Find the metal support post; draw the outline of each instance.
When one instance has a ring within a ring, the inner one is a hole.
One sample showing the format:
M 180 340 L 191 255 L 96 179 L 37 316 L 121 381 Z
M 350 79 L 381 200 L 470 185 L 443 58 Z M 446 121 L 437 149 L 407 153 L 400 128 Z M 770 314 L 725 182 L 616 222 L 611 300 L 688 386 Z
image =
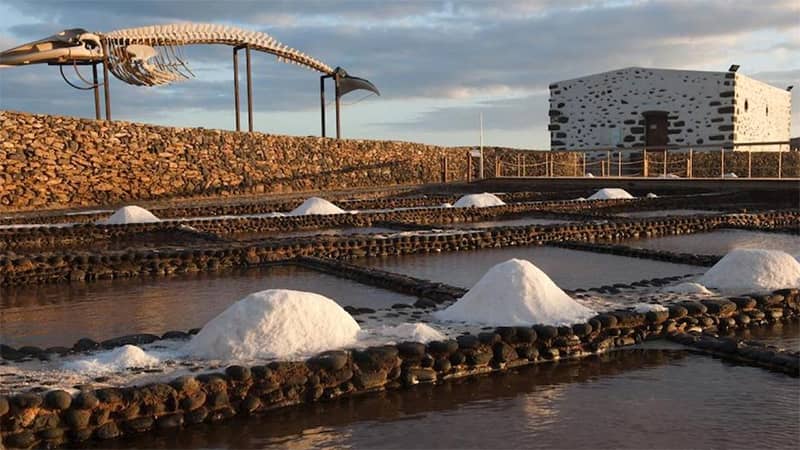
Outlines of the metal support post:
M 341 108 L 340 103 L 340 81 L 338 72 L 334 74 L 335 90 L 335 100 L 336 122 L 336 135 L 337 139 L 341 139 L 341 131 L 340 112 Z
M 106 120 L 111 120 L 110 88 L 109 77 L 108 61 L 108 57 L 109 51 L 108 46 L 105 40 L 101 40 L 104 55 L 106 55 L 103 60 L 103 73 L 105 110 Z
M 725 170 L 724 151 L 724 147 L 722 147 L 721 149 L 720 156 L 721 154 L 720 163 L 720 177 L 724 179 Z
M 664 149 L 663 154 L 663 176 L 666 178 L 668 170 L 668 156 L 667 149 Z
M 778 152 L 778 174 L 777 178 L 779 179 L 782 178 L 782 150 L 779 149 Z
M 622 175 L 622 151 L 619 151 L 618 154 L 618 177 L 621 177 Z
M 321 112 L 321 136 L 326 138 L 326 129 L 325 92 L 324 93 L 325 87 L 325 81 L 326 75 L 322 75 L 324 76 L 320 76 L 320 103 L 321 109 L 320 114 Z
M 240 108 L 239 81 L 238 58 L 238 47 L 233 47 L 233 67 L 234 95 L 235 117 L 235 127 L 236 131 L 241 131 L 240 116 Z
M 252 86 L 251 63 L 251 57 L 250 46 L 245 47 L 246 57 L 247 87 L 247 91 L 248 121 L 248 129 L 251 133 L 253 130 L 253 124 L 254 120 L 253 115 L 253 95 Z
M 99 86 L 98 79 L 97 62 L 92 63 L 93 87 L 93 91 L 95 111 L 95 116 L 96 120 L 100 120 L 101 116 Z

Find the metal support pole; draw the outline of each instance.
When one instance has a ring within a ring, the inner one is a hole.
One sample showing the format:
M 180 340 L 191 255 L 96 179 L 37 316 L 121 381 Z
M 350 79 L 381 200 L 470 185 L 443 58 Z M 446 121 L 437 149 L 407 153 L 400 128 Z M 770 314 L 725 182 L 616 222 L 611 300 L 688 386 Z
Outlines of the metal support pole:
M 326 114 L 325 107 L 325 80 L 326 76 L 320 76 L 320 102 L 321 108 L 321 136 L 326 138 L 326 121 L 325 112 Z
M 752 151 L 750 150 L 748 150 L 748 178 L 751 178 L 752 176 Z
M 548 152 L 549 153 L 545 153 L 545 177 L 549 177 L 550 175 L 550 153 Z
M 782 150 L 779 149 L 778 152 L 778 174 L 777 178 L 779 179 L 782 178 Z
M 724 178 L 725 171 L 724 160 L 724 147 L 721 148 L 720 171 L 720 177 L 723 178 Z
M 336 135 L 337 139 L 341 139 L 341 131 L 340 112 L 341 108 L 340 103 L 340 94 L 339 77 L 338 72 L 334 75 L 335 87 L 335 99 L 336 121 Z
M 496 151 L 495 154 L 495 177 L 499 178 L 502 176 L 501 171 L 501 162 L 499 158 L 499 156 Z
M 104 92 L 105 110 L 106 120 L 111 120 L 110 88 L 109 77 L 108 61 L 108 57 L 109 51 L 108 46 L 105 40 L 101 40 L 104 55 L 106 55 L 103 60 L 103 70 Z
M 253 97 L 252 86 L 251 63 L 251 57 L 250 46 L 246 47 L 245 46 L 246 56 L 247 88 L 247 92 L 248 100 L 247 98 L 248 108 L 248 129 L 251 133 L 253 130 L 253 124 L 254 120 L 253 115 Z
M 519 154 L 518 153 L 516 157 L 517 169 L 517 177 L 521 177 L 522 176 L 522 172 L 521 155 Z
M 527 155 L 528 154 L 524 153 L 522 155 L 522 175 L 523 177 L 527 176 L 527 166 L 526 168 L 527 162 Z
M 689 178 L 693 178 L 693 151 L 691 147 L 689 149 L 687 164 L 687 177 Z
M 663 154 L 663 176 L 666 178 L 668 170 L 668 156 L 667 149 L 664 149 Z
M 100 120 L 101 118 L 100 100 L 97 65 L 97 62 L 92 64 L 93 86 L 93 91 L 95 111 L 95 116 L 96 120 Z
M 618 177 L 621 177 L 622 175 L 622 151 L 619 151 L 618 154 Z
M 442 180 L 443 184 L 448 182 L 448 176 L 447 171 L 448 173 L 448 167 L 447 154 L 445 153 L 442 160 Z
M 235 127 L 236 131 L 241 131 L 240 116 L 240 109 L 239 80 L 238 57 L 238 48 L 234 46 L 233 51 L 233 67 L 234 95 L 235 117 Z

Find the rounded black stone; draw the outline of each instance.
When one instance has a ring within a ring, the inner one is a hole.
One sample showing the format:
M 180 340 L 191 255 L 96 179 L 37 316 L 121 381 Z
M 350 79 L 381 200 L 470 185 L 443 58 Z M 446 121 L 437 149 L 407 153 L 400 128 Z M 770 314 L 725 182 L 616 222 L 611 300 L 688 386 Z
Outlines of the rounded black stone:
M 68 392 L 61 390 L 56 390 L 48 392 L 45 396 L 44 401 L 46 406 L 51 409 L 60 410 L 65 410 L 69 408 L 72 402 L 72 396 Z
M 397 344 L 397 348 L 401 356 L 405 358 L 422 358 L 425 354 L 426 349 L 424 344 L 417 342 L 413 342 L 408 341 Z
M 73 346 L 73 350 L 79 352 L 93 350 L 97 349 L 101 346 L 99 343 L 91 339 L 87 338 L 80 338 Z
M 14 434 L 3 437 L 3 442 L 11 448 L 27 448 L 32 446 L 37 440 L 35 435 L 30 431 L 26 430 L 19 433 Z
M 481 344 L 488 345 L 493 345 L 493 344 L 501 341 L 501 336 L 494 332 L 482 332 L 478 334 L 478 339 Z
M 190 334 L 186 332 L 180 331 L 169 331 L 165 333 L 161 336 L 162 341 L 163 340 L 173 339 L 178 340 L 185 340 L 190 338 Z
M 92 392 L 88 391 L 81 391 L 73 400 L 73 406 L 78 409 L 93 409 L 99 404 L 99 400 L 96 395 Z
M 558 336 L 558 330 L 556 327 L 547 325 L 534 325 L 534 329 L 539 339 L 544 340 L 552 339 Z
M 516 328 L 514 327 L 502 326 L 504 327 L 499 327 L 495 329 L 495 333 L 499 335 L 503 341 L 510 343 L 516 342 Z
M 536 341 L 537 337 L 536 331 L 531 327 L 518 326 L 520 327 L 516 327 L 516 333 L 515 331 L 517 341 L 521 343 L 531 343 Z
M 459 346 L 458 342 L 454 340 L 447 340 L 443 341 L 432 341 L 427 344 L 427 348 L 430 353 L 438 355 L 445 355 L 449 354 L 458 350 Z
M 113 439 L 119 437 L 121 433 L 117 425 L 114 421 L 109 421 L 102 425 L 97 428 L 94 433 L 97 439 L 102 440 L 106 440 Z
M 600 314 L 594 318 L 599 321 L 604 329 L 607 328 L 616 328 L 618 321 L 616 316 L 609 314 Z
M 477 348 L 480 342 L 477 336 L 473 335 L 461 335 L 456 338 L 459 348 L 464 350 L 468 349 L 472 349 Z
M 463 352 L 458 351 L 456 352 L 451 354 L 449 358 L 450 363 L 455 366 L 463 364 L 466 362 L 466 357 Z
M 330 371 L 337 371 L 343 368 L 348 363 L 348 354 L 344 351 L 328 351 L 310 358 L 307 362 L 308 365 L 312 367 L 318 367 Z
M 23 409 L 39 407 L 42 403 L 43 400 L 41 396 L 33 393 L 23 393 L 12 397 L 12 403 L 15 407 L 19 409 Z
M 451 361 L 447 358 L 442 357 L 437 359 L 436 360 L 433 365 L 434 370 L 441 372 L 448 372 L 452 366 Z
M 5 396 L 0 395 L 0 417 L 1 417 L 8 413 L 9 409 L 9 403 L 7 397 Z
M 72 408 L 65 411 L 62 415 L 63 420 L 70 428 L 75 429 L 82 429 L 87 427 L 89 423 L 91 416 L 91 411 L 87 410 L 81 410 Z
M 162 416 L 157 419 L 156 424 L 157 428 L 162 429 L 168 429 L 177 428 L 182 426 L 184 422 L 184 415 L 181 413 L 174 413 Z
M 230 365 L 225 370 L 226 375 L 232 380 L 242 382 L 249 380 L 251 377 L 251 370 L 247 367 L 242 366 L 238 365 Z
M 184 415 L 184 419 L 187 424 L 195 424 L 202 423 L 208 416 L 209 412 L 207 408 L 203 407 L 200 407 L 187 413 Z

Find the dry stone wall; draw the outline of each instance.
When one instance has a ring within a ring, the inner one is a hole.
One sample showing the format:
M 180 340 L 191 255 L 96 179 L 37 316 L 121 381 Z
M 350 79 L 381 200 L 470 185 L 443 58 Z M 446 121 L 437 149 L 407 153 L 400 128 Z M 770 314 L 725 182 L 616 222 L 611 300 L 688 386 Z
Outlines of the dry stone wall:
M 447 154 L 451 161 L 459 160 L 464 170 L 448 172 L 452 181 L 466 179 L 466 150 L 395 141 L 338 140 L 313 137 L 296 137 L 191 128 L 175 128 L 125 122 L 113 122 L 2 111 L 0 115 L 0 210 L 8 211 L 121 203 L 126 201 L 284 192 L 438 182 L 442 180 L 442 158 Z

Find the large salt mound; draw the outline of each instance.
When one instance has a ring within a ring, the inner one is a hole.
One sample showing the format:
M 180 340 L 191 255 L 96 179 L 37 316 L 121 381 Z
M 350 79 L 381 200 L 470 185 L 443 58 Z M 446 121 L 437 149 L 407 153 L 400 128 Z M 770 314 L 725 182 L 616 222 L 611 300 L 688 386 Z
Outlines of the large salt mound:
M 132 345 L 125 345 L 111 351 L 99 353 L 93 357 L 69 362 L 65 364 L 65 368 L 81 372 L 94 373 L 118 371 L 134 367 L 147 367 L 154 366 L 159 363 L 159 359 L 148 354 L 139 347 Z
M 602 188 L 587 199 L 592 200 L 615 199 L 630 199 L 634 198 L 632 195 L 623 189 L 619 188 Z
M 511 259 L 493 267 L 458 301 L 446 309 L 435 313 L 436 318 L 447 321 L 456 321 L 500 326 L 505 325 L 530 325 L 534 324 L 559 325 L 566 325 L 586 320 L 592 317 L 595 312 L 579 304 L 565 293 L 543 272 L 529 261 L 518 259 Z
M 102 219 L 97 221 L 98 224 L 117 225 L 123 224 L 146 223 L 151 223 L 160 222 L 160 219 L 147 210 L 138 206 L 132 206 L 126 206 L 117 210 L 108 219 Z
M 189 356 L 218 360 L 245 360 L 259 358 L 290 358 L 305 354 L 310 354 L 351 345 L 356 341 L 360 328 L 358 324 L 347 312 L 331 299 L 314 293 L 281 289 L 272 289 L 251 294 L 235 303 L 206 324 L 197 335 L 192 338 L 183 349 Z
M 345 213 L 346 211 L 338 207 L 332 203 L 322 198 L 316 197 L 311 197 L 306 200 L 299 206 L 289 213 L 290 216 L 311 215 L 328 215 Z
M 506 205 L 503 201 L 495 195 L 490 193 L 484 193 L 480 194 L 471 194 L 463 196 L 456 201 L 453 205 L 453 207 L 463 208 L 466 207 L 476 207 L 480 208 L 484 207 L 501 206 Z
M 793 288 L 800 287 L 800 262 L 792 256 L 782 251 L 776 250 L 752 249 L 737 248 L 731 251 L 705 273 L 698 281 L 704 285 L 725 292 L 737 292 L 770 291 L 783 288 Z

